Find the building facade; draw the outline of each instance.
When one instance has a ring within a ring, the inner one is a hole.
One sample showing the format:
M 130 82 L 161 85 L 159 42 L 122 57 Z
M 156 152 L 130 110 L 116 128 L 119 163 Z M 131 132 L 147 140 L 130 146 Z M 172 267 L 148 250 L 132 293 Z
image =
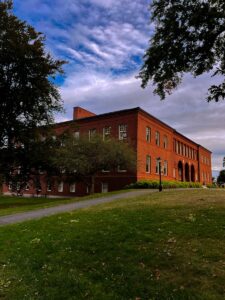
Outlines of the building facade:
M 211 165 L 211 152 L 178 132 L 174 129 L 145 111 L 138 107 L 134 108 L 97 115 L 80 107 L 75 107 L 73 113 L 73 120 L 56 124 L 54 126 L 55 135 L 62 133 L 66 130 L 73 130 L 73 134 L 78 140 L 80 136 L 87 134 L 91 135 L 96 133 L 104 138 L 110 136 L 120 140 L 126 141 L 136 151 L 137 166 L 135 171 L 131 173 L 125 170 L 118 169 L 117 172 L 103 171 L 97 176 L 95 186 L 95 192 L 106 192 L 120 189 L 129 184 L 141 180 L 151 180 L 159 178 L 159 157 L 161 161 L 161 168 L 162 180 L 169 181 L 176 181 L 199 182 L 203 184 L 208 184 L 212 182 Z M 89 193 L 87 187 L 82 183 L 66 183 L 66 180 L 58 182 L 55 178 L 55 183 L 50 186 L 44 181 L 44 174 L 40 194 L 50 196 L 68 196 L 85 195 Z M 29 185 L 24 194 L 35 194 L 35 190 Z M 4 186 L 4 193 L 10 193 L 9 187 Z

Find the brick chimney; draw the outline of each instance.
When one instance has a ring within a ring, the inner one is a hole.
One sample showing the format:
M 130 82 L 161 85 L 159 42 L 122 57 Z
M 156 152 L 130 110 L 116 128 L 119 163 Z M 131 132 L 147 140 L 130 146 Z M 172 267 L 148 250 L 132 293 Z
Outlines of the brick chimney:
M 73 120 L 76 120 L 89 117 L 97 115 L 93 113 L 80 107 L 74 107 L 73 110 Z

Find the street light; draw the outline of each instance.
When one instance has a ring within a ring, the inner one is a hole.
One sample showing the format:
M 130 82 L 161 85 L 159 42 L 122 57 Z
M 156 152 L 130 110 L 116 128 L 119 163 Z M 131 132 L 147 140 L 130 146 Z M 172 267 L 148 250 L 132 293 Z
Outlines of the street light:
M 161 162 L 162 162 L 160 157 L 158 157 L 157 160 L 159 168 L 159 192 L 163 191 L 162 190 L 162 186 L 161 173 Z

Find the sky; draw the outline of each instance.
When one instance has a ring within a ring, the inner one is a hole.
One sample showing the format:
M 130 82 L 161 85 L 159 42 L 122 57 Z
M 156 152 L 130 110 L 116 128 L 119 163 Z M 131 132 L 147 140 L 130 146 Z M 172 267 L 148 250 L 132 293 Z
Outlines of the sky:
M 63 59 L 68 62 L 64 67 L 65 75 L 56 79 L 64 103 L 65 113 L 55 117 L 58 122 L 72 119 L 72 110 L 74 106 L 80 106 L 97 114 L 139 106 L 148 112 L 174 128 L 191 139 L 212 151 L 213 175 L 217 175 L 218 171 L 222 169 L 222 161 L 225 154 L 225 101 L 218 103 L 206 103 L 207 88 L 213 83 L 218 82 L 218 78 L 212 78 L 208 73 L 194 79 L 189 73 L 185 75 L 182 83 L 175 92 L 163 101 L 157 96 L 153 94 L 153 87 L 151 83 L 145 90 L 140 87 L 140 80 L 136 79 L 142 64 L 142 58 L 149 43 L 150 38 L 154 31 L 154 27 L 150 22 L 150 15 L 149 8 L 150 0 L 68 0 L 14 0 L 14 11 L 17 16 L 32 25 L 46 36 L 46 51 L 50 52 L 54 58 Z

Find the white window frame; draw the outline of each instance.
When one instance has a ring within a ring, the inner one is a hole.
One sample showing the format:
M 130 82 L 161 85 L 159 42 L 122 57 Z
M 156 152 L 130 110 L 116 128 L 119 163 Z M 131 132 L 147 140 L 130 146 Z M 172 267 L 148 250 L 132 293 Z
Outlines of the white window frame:
M 149 144 L 151 141 L 151 129 L 148 125 L 146 128 L 146 140 Z
M 80 139 L 80 131 L 74 131 L 73 136 L 76 141 Z
M 161 132 L 157 131 L 155 133 L 155 142 L 157 146 L 160 146 L 160 133 Z
M 107 182 L 102 182 L 101 186 L 102 186 L 101 192 L 104 193 L 108 193 L 108 189 L 109 185 Z
M 120 169 L 120 165 L 118 165 L 117 170 L 119 173 L 124 173 L 128 171 L 124 169 Z
M 48 181 L 47 184 L 47 192 L 51 192 L 52 190 L 52 185 L 50 181 Z
M 8 186 L 8 190 L 11 191 L 12 191 L 12 182 L 9 182 Z
M 164 149 L 168 149 L 168 139 L 167 135 L 164 135 L 163 140 L 163 145 Z
M 147 174 L 151 173 L 151 156 L 150 155 L 146 155 L 146 173 L 149 173 Z
M 104 169 L 103 168 L 102 173 L 109 173 L 110 171 L 111 170 Z
M 59 193 L 62 193 L 64 188 L 64 182 L 62 181 L 58 183 L 58 189 L 57 189 Z
M 75 183 L 71 183 L 69 187 L 70 194 L 71 193 L 75 193 L 76 191 L 76 183 L 74 182 Z
M 168 161 L 166 160 L 164 160 L 163 170 L 163 174 L 164 176 L 168 176 Z
M 111 134 L 111 126 L 105 126 L 103 129 L 103 141 L 108 140 L 110 138 Z
M 97 130 L 96 132 L 96 128 L 91 128 L 93 129 L 89 129 L 89 141 L 91 141 L 91 140 L 95 135 L 96 137 Z
M 155 168 L 156 174 L 159 174 L 159 165 L 160 163 L 158 159 L 156 159 L 156 170 Z
M 127 124 L 122 124 L 120 125 L 119 126 L 119 140 L 126 140 L 128 135 L 127 134 L 127 128 L 128 128 Z

